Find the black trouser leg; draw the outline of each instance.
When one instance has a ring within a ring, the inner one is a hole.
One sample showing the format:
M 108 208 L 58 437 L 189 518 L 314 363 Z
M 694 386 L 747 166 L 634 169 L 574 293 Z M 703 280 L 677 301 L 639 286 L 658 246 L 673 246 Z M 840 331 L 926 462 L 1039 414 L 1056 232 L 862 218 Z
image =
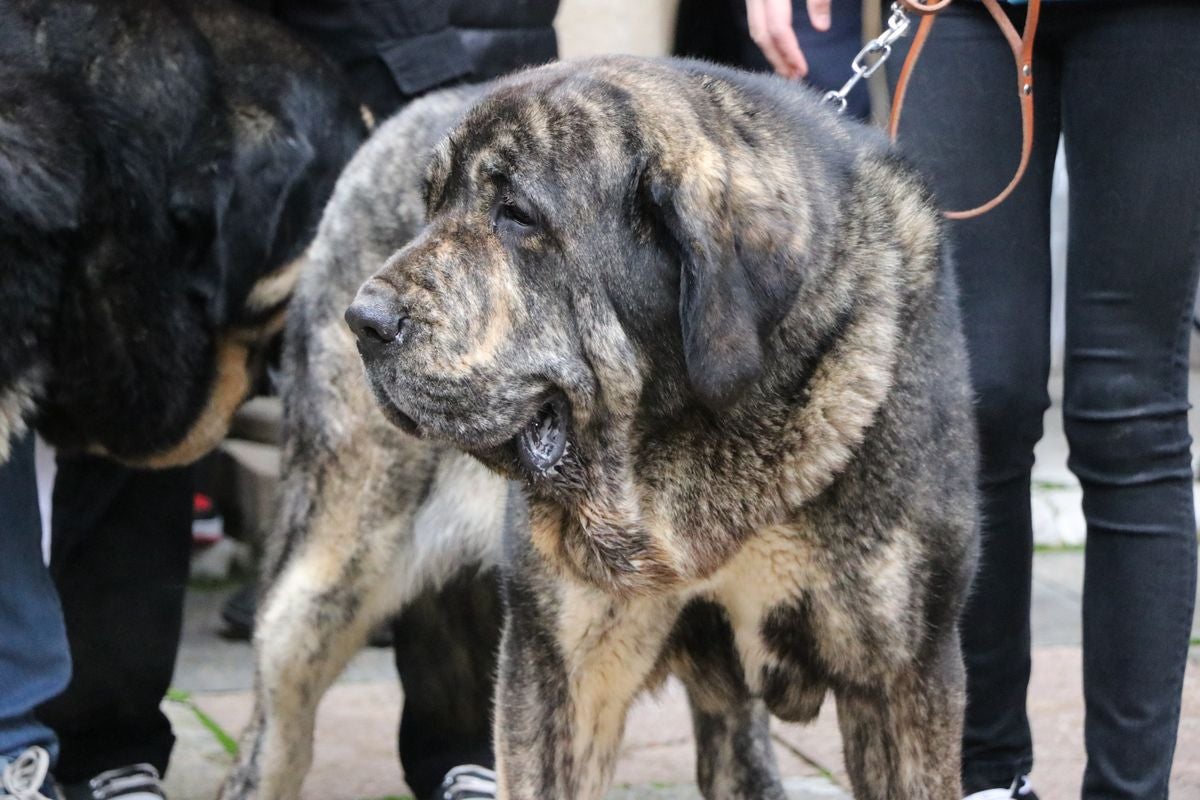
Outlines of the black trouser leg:
M 1147 2 L 1106 6 L 1079 15 L 1063 48 L 1063 123 L 1070 180 L 1070 213 L 1064 415 L 1071 467 L 1082 483 L 1088 531 L 1084 599 L 1084 681 L 1088 762 L 1084 778 L 1085 798 L 1161 798 L 1167 795 L 1195 597 L 1196 549 L 1188 411 L 1188 349 L 1200 246 L 1200 83 L 1196 73 L 1196 42 L 1200 40 L 1200 8 L 1193 3 Z
M 440 592 L 427 592 L 410 605 L 394 623 L 395 657 L 404 692 L 404 704 L 399 734 L 399 750 L 406 781 L 419 799 L 431 798 L 448 770 L 462 764 L 494 765 L 491 724 L 493 695 L 502 612 L 495 573 L 478 576 L 473 570 L 448 583 Z
M 1083 484 L 1088 543 L 1084 606 L 1084 674 L 1089 762 L 1083 789 L 1087 798 L 1164 797 L 1175 738 L 1195 584 L 1195 533 L 1186 414 L 1188 328 L 1200 249 L 1200 156 L 1195 137 L 1200 121 L 1200 84 L 1194 76 L 1194 43 L 1200 34 L 1200 8 L 1188 2 L 1046 4 L 1035 63 L 1038 127 L 1034 163 L 1020 190 L 994 213 L 953 226 L 974 381 L 979 400 L 985 510 L 983 560 L 963 624 L 969 698 L 964 740 L 964 788 L 969 791 L 1002 785 L 1032 763 L 1024 701 L 1028 677 L 1029 543 L 1028 456 L 1041 428 L 1033 419 L 1044 404 L 1048 214 L 1049 168 L 1061 118 L 1071 182 L 1064 415 L 1073 469 Z M 938 22 L 911 91 L 901 142 L 927 171 L 946 206 L 963 208 L 985 199 L 1008 179 L 1019 145 L 1009 56 L 987 15 L 977 7 L 960 4 Z
M 101 771 L 128 764 L 148 761 L 164 773 L 175 738 L 159 707 L 172 676 L 179 639 L 191 544 L 192 479 L 188 468 L 155 472 L 132 470 L 96 457 L 60 458 L 54 498 L 51 568 L 62 602 L 75 672 L 65 693 L 40 707 L 38 716 L 58 733 L 62 750 L 55 777 L 66 784 L 86 780 Z

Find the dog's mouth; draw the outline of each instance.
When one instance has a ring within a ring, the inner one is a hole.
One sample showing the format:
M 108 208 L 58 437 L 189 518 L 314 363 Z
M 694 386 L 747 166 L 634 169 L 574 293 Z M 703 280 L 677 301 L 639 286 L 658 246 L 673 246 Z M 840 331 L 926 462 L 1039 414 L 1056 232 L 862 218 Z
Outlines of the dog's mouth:
M 411 417 L 407 414 L 399 410 L 395 403 L 389 401 L 379 403 L 380 407 L 388 421 L 403 432 L 414 437 L 418 435 L 418 423 Z
M 541 405 L 532 418 L 514 438 L 519 459 L 525 468 L 536 474 L 544 474 L 553 470 L 560 464 L 567 449 L 569 438 L 569 403 L 560 392 Z

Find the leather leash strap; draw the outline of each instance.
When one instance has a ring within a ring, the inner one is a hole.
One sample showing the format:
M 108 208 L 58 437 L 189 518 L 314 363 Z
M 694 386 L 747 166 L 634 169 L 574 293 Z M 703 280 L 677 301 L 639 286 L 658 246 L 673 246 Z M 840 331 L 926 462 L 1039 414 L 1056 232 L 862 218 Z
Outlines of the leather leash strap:
M 1041 0 L 1029 0 L 1023 34 L 1018 32 L 996 0 L 981 0 L 1000 28 L 1012 51 L 1016 67 L 1022 122 L 1022 147 L 1019 165 L 1009 184 L 996 197 L 970 210 L 943 212 L 945 217 L 951 219 L 967 219 L 979 216 L 993 209 L 1007 198 L 1021 181 L 1030 162 L 1034 131 L 1033 79 L 1032 67 L 1034 43 L 1040 10 Z M 898 0 L 906 10 L 921 17 L 911 48 L 900 72 L 893 100 L 889 122 L 889 133 L 893 141 L 897 138 L 900 118 L 909 80 L 938 13 L 948 7 L 953 0 L 934 0 L 925 4 L 919 0 Z

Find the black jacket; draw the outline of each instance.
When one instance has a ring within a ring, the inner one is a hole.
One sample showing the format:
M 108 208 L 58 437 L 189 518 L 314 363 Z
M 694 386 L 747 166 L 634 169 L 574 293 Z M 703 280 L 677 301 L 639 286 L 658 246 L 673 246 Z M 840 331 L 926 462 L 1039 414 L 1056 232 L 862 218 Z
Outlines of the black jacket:
M 261 0 L 275 16 L 340 62 L 360 98 L 380 120 L 395 111 L 400 105 L 429 90 L 454 83 L 482 81 L 525 66 L 543 63 L 557 57 L 556 39 L 552 24 L 559 0 Z

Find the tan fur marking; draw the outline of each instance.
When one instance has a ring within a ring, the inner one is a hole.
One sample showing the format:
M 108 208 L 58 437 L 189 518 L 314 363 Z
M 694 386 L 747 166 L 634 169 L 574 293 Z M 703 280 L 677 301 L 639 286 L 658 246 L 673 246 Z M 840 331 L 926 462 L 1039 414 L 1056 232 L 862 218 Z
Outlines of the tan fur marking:
M 761 691 L 762 668 L 777 663 L 778 659 L 768 653 L 761 632 L 761 623 L 770 609 L 794 599 L 803 590 L 816 590 L 828 583 L 830 576 L 819 566 L 812 542 L 791 526 L 775 526 L 761 530 L 751 537 L 734 558 L 707 581 L 699 593 L 710 596 L 725 608 L 735 635 L 735 642 L 740 654 L 747 682 L 753 692 Z
M 888 284 L 896 268 L 881 265 L 877 278 L 864 290 L 876 298 L 879 308 L 848 329 L 843 338 L 817 368 L 810 382 L 810 401 L 799 409 L 786 435 L 787 440 L 802 443 L 782 467 L 781 494 L 786 505 L 796 509 L 821 492 L 845 467 L 892 386 L 898 326 L 896 289 Z
M 244 304 L 245 309 L 252 314 L 275 306 L 288 299 L 295 287 L 299 275 L 307 261 L 307 252 L 279 269 L 258 280 L 251 290 Z
M 217 367 L 212 390 L 208 402 L 185 437 L 170 450 L 138 459 L 122 459 L 131 465 L 143 468 L 165 468 L 193 463 L 217 445 L 225 435 L 233 415 L 249 394 L 250 380 L 248 365 L 249 352 L 244 344 L 227 339 L 219 343 L 216 360 Z
M 680 607 L 675 598 L 641 598 L 618 600 L 592 587 L 571 580 L 564 585 L 559 621 L 558 640 L 571 670 L 568 679 L 569 693 L 574 721 L 573 760 L 576 769 L 574 798 L 581 800 L 600 797 L 609 783 L 630 702 L 641 690 L 659 658 L 663 642 L 669 634 Z

